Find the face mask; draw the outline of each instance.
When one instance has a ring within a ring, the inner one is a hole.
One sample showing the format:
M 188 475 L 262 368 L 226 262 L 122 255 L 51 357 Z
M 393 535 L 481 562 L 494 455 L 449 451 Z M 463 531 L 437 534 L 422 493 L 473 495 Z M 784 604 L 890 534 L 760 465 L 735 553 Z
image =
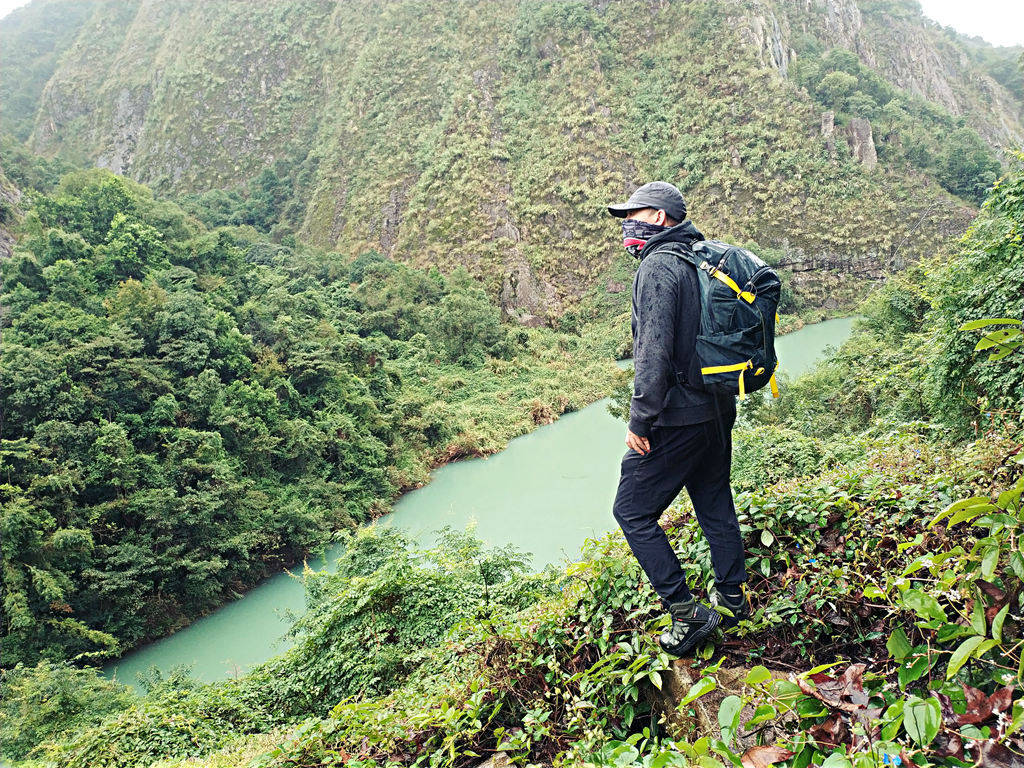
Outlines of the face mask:
M 647 241 L 659 233 L 669 228 L 668 226 L 654 224 L 638 219 L 627 219 L 622 221 L 623 246 L 633 257 L 638 257 L 640 251 Z

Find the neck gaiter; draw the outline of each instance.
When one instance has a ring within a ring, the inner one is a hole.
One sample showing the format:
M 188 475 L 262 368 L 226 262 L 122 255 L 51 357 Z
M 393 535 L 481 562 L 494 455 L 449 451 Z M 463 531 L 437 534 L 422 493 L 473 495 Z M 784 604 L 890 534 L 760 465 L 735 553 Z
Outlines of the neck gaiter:
M 648 239 L 670 227 L 649 223 L 639 219 L 624 219 L 622 223 L 623 245 L 628 252 L 635 257 L 639 257 L 639 253 Z

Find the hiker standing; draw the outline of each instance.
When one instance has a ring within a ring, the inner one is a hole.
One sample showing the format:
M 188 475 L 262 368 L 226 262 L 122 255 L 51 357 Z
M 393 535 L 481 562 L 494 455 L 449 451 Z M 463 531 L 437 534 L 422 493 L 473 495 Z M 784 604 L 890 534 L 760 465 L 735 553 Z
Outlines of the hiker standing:
M 684 250 L 692 253 L 691 244 L 705 238 L 686 217 L 686 203 L 678 188 L 666 182 L 654 181 L 639 187 L 626 202 L 607 206 L 610 214 L 622 219 L 623 245 L 640 263 L 632 285 L 632 327 L 635 376 L 626 440 L 629 449 L 623 459 L 613 514 L 633 552 L 672 619 L 671 627 L 658 638 L 662 649 L 674 655 L 685 655 L 710 636 L 720 623 L 727 629 L 750 614 L 741 586 L 746 580 L 745 555 L 729 482 L 731 465 L 731 430 L 737 416 L 734 395 L 712 393 L 686 384 L 686 375 L 696 363 L 695 348 L 701 314 L 697 268 L 676 254 Z M 714 602 L 729 609 L 733 616 L 726 616 L 696 601 L 687 586 L 679 561 L 658 519 L 685 486 L 701 528 L 710 545 L 715 581 Z

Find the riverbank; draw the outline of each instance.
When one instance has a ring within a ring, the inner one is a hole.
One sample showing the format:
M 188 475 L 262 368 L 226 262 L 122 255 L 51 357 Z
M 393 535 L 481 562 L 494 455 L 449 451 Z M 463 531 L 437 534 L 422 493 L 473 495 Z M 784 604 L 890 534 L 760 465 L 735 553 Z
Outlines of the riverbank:
M 585 539 L 602 535 L 616 525 L 608 513 L 617 480 L 615 469 L 622 454 L 623 423 L 608 413 L 604 398 L 562 415 L 551 424 L 511 439 L 502 451 L 482 457 L 452 461 L 434 470 L 427 485 L 402 495 L 388 512 L 373 519 L 380 525 L 397 528 L 406 533 L 417 547 L 428 548 L 437 545 L 437 531 L 446 524 L 459 531 L 472 524 L 481 538 L 495 545 L 513 544 L 530 554 L 533 569 L 575 557 Z M 108 674 L 117 670 L 118 679 L 133 682 L 151 663 L 166 671 L 179 664 L 194 664 L 194 674 L 201 680 L 214 680 L 267 658 L 284 647 L 275 642 L 306 607 L 300 580 L 281 573 L 263 582 L 244 596 L 174 634 L 139 649 L 106 666 Z M 840 343 L 849 333 L 853 321 L 836 320 L 779 337 L 777 348 L 787 376 L 795 376 L 808 369 L 828 345 Z M 335 546 L 309 560 L 314 569 L 330 569 L 343 549 Z

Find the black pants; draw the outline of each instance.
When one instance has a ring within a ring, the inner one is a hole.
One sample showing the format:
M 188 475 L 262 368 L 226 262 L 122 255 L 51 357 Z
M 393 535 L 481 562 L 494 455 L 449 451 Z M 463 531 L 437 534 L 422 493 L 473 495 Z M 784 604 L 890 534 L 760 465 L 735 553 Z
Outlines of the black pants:
M 677 557 L 658 521 L 662 513 L 686 486 L 700 526 L 709 543 L 716 585 L 720 587 L 737 587 L 746 580 L 744 551 L 730 486 L 733 415 L 699 424 L 675 427 L 653 427 L 649 440 L 651 450 L 644 456 L 629 448 L 621 463 L 621 474 L 613 512 L 631 549 L 666 608 L 673 602 L 688 600 L 691 596 Z

